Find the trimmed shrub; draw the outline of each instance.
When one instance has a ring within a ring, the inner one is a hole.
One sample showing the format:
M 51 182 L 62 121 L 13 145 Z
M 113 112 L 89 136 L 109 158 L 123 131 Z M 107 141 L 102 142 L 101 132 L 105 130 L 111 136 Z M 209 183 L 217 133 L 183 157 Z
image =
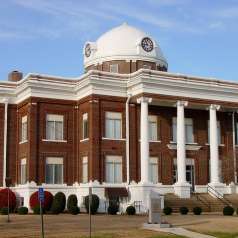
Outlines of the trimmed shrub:
M 92 199 L 90 209 L 91 207 L 91 214 L 96 214 L 99 207 L 99 198 L 96 194 L 92 194 Z M 87 213 L 89 213 L 89 195 L 85 197 L 85 205 Z
M 62 207 L 59 200 L 56 200 L 55 197 L 52 203 L 52 205 L 50 211 L 52 214 L 57 214 L 61 213 L 62 209 Z
M 179 212 L 180 210 L 180 214 L 185 215 L 189 212 L 189 209 L 186 207 L 180 207 Z
M 26 207 L 19 207 L 17 211 L 19 215 L 24 215 L 28 214 L 28 208 Z
M 78 204 L 78 200 L 76 195 L 75 194 L 71 194 L 68 198 L 67 203 L 67 210 L 69 211 L 71 207 L 76 207 Z
M 131 205 L 127 207 L 126 210 L 127 215 L 135 215 L 136 214 L 136 210 L 134 206 Z
M 79 214 L 80 212 L 80 210 L 78 206 L 72 206 L 72 208 L 71 206 L 69 210 L 70 214 L 75 215 Z
M 42 208 L 43 207 L 45 211 L 49 211 L 51 207 L 53 199 L 53 195 L 49 192 L 48 191 L 44 191 L 44 203 L 42 204 Z M 32 210 L 33 208 L 33 211 L 35 207 L 40 205 L 39 202 L 38 195 L 38 191 L 37 191 L 33 193 L 30 198 L 30 206 Z
M 15 193 L 11 190 L 7 188 L 3 188 L 5 189 L 0 190 L 0 209 L 4 207 L 8 207 L 8 190 L 9 192 L 9 205 L 10 211 L 14 211 L 14 210 L 16 206 L 16 197 Z
M 64 193 L 62 192 L 57 192 L 54 197 L 54 200 L 57 200 L 59 203 L 60 209 L 60 213 L 64 211 L 65 209 L 66 201 L 66 197 Z
M 108 214 L 112 215 L 116 215 L 119 210 L 119 207 L 117 203 L 116 202 L 112 202 L 108 204 L 110 205 L 109 206 L 107 210 Z
M 163 212 L 165 215 L 171 215 L 172 213 L 172 208 L 170 207 L 164 207 Z
M 2 207 L 0 211 L 1 213 L 1 215 L 8 215 L 8 207 Z
M 36 214 L 40 214 L 40 206 L 38 205 L 33 208 L 33 213 Z M 45 213 L 45 210 L 42 206 L 42 212 Z
M 200 207 L 194 207 L 193 210 L 194 215 L 200 215 L 202 212 L 202 208 Z
M 225 206 L 223 209 L 223 215 L 228 216 L 232 216 L 234 212 L 234 208 L 230 206 Z

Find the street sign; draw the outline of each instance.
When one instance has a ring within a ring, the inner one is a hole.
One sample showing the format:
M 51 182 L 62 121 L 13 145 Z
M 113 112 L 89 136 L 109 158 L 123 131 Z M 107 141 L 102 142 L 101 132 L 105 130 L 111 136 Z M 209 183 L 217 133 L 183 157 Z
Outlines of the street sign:
M 38 190 L 38 199 L 40 203 L 44 203 L 44 188 L 40 187 Z

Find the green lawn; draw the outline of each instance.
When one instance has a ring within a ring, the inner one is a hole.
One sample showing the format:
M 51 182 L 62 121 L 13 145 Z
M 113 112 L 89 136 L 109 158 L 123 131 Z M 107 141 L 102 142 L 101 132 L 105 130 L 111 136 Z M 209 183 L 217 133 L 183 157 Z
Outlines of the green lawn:
M 122 236 L 117 234 L 104 233 L 102 234 L 92 236 L 92 238 L 122 238 Z M 151 238 L 186 238 L 183 236 L 179 236 L 173 235 L 167 234 L 169 235 L 155 235 L 148 237 Z M 89 238 L 89 236 L 81 236 L 79 237 L 74 237 L 77 238 Z
M 219 238 L 238 238 L 238 233 L 227 233 L 215 232 L 213 232 L 211 233 L 208 234 L 216 237 Z

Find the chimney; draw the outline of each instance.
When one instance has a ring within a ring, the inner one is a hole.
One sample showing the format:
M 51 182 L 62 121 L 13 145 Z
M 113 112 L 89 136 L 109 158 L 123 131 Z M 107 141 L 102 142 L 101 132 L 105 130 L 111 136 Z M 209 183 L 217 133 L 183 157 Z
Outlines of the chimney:
M 15 81 L 20 81 L 23 77 L 23 73 L 19 71 L 15 70 L 13 71 L 8 74 L 8 81 L 17 82 Z

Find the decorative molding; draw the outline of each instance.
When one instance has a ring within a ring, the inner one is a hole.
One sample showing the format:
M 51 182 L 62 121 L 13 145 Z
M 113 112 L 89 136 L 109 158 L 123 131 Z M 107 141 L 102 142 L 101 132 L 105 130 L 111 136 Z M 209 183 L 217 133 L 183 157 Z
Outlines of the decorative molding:
M 201 146 L 194 144 L 186 144 L 186 150 L 197 151 L 202 147 L 203 146 Z M 170 143 L 172 144 L 167 144 L 167 147 L 171 150 L 177 150 L 177 144 L 175 143 Z

